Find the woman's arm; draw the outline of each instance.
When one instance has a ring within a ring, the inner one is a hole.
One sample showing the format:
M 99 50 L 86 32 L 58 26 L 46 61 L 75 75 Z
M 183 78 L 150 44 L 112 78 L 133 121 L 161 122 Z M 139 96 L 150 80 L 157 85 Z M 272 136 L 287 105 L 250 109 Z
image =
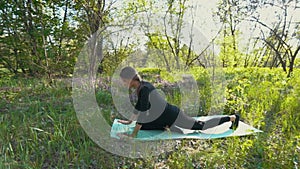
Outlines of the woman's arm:
M 142 87 L 140 90 L 140 91 L 138 95 L 138 100 L 135 106 L 135 109 L 142 112 L 149 110 L 150 106 L 149 98 L 150 92 L 148 88 L 146 87 Z
M 137 123 L 132 133 L 131 134 L 123 133 L 119 133 L 118 136 L 122 139 L 127 138 L 125 137 L 130 137 L 135 138 L 137 135 L 142 126 L 142 125 Z
M 136 137 L 138 133 L 142 126 L 141 124 L 136 124 L 136 125 L 134 129 L 134 130 L 131 135 L 128 136 L 135 137 Z
M 137 120 L 138 116 L 138 114 L 132 114 L 131 118 L 130 116 L 130 121 L 134 121 Z
M 126 125 L 133 123 L 131 122 L 134 121 L 137 119 L 138 115 L 139 114 L 132 114 L 132 115 L 129 120 L 118 120 L 118 122 Z

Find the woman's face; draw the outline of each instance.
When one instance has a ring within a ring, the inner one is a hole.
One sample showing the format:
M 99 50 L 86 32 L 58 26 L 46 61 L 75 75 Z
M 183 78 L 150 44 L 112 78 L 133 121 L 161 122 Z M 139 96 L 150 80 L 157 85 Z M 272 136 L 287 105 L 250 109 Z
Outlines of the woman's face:
M 124 86 L 128 87 L 129 89 L 131 86 L 131 80 L 130 79 L 122 78 L 121 79 L 122 81 Z

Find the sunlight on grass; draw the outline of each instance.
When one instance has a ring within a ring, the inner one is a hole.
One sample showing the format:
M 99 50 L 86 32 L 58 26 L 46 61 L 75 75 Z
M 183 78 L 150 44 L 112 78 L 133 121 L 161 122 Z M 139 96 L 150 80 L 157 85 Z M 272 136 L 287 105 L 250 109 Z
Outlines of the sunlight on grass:
M 300 80 L 299 71 L 296 71 L 294 77 L 288 79 L 278 71 L 270 71 L 266 69 L 242 69 L 238 70 L 227 70 L 226 74 L 228 82 L 226 107 L 224 114 L 239 112 L 243 120 L 264 131 L 264 133 L 250 136 L 211 140 L 181 140 L 168 152 L 157 157 L 151 157 L 143 159 L 132 159 L 116 156 L 101 149 L 85 134 L 78 121 L 72 104 L 71 89 L 63 84 L 57 83 L 52 84 L 45 80 L 33 79 L 19 79 L 7 78 L 1 79 L 0 91 L 3 98 L 0 102 L 1 107 L 0 124 L 0 168 L 104 168 L 148 168 L 160 167 L 179 168 L 294 168 L 299 165 L 300 155 L 300 137 L 299 133 L 300 125 Z M 114 118 L 119 116 L 113 105 L 110 92 L 97 88 L 96 97 L 103 110 L 103 114 L 107 122 L 111 124 Z M 166 94 L 169 100 L 177 104 L 180 99 L 180 93 Z M 204 76 L 198 76 L 199 72 L 195 72 L 196 77 L 203 77 L 198 83 L 203 83 Z M 204 98 L 211 95 L 203 95 Z M 203 107 L 203 111 L 209 109 Z

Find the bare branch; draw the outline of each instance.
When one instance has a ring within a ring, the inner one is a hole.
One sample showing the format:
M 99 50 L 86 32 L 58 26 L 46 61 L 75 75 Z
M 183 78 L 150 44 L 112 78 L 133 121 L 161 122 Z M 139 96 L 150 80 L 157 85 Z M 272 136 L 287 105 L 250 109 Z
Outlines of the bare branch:
M 199 57 L 204 54 L 204 51 L 205 53 L 207 49 L 208 50 L 211 45 L 212 43 L 213 45 L 213 42 L 217 39 L 219 35 L 222 31 L 224 26 L 224 23 L 223 23 L 215 37 L 211 40 L 204 50 L 196 57 L 189 62 L 188 66 L 190 66 L 196 59 L 197 61 Z
M 290 45 L 289 45 L 280 37 L 279 36 L 275 30 L 277 29 L 273 29 L 264 23 L 260 21 L 259 20 L 258 18 L 254 17 L 252 18 L 256 20 L 252 20 L 250 19 L 249 21 L 257 22 L 258 23 L 264 27 L 270 30 L 276 37 L 280 42 L 286 46 L 286 50 L 287 49 L 291 48 Z

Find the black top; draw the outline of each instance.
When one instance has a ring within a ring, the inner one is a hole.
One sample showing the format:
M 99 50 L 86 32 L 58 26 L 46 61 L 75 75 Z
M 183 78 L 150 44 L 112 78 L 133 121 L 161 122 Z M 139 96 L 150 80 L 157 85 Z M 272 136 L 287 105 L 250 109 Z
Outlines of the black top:
M 137 118 L 137 123 L 142 125 L 142 129 L 164 129 L 164 127 L 169 126 L 169 127 L 173 124 L 177 117 L 179 113 L 179 108 L 175 106 L 170 104 L 160 95 L 156 89 L 152 84 L 148 82 L 142 81 L 137 93 L 138 93 L 138 100 L 135 106 L 136 111 L 134 112 L 135 114 L 139 113 L 138 120 Z

